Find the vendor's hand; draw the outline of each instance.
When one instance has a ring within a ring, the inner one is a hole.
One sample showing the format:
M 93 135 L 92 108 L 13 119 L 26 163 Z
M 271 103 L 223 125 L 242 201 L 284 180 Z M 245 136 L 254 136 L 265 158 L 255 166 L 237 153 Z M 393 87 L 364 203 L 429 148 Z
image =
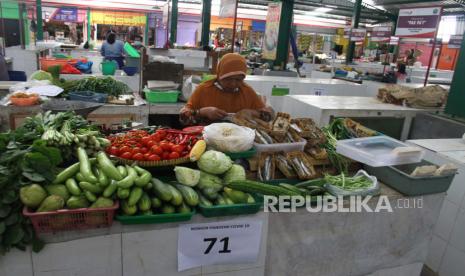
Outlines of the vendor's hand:
M 227 117 L 227 112 L 224 111 L 215 107 L 204 107 L 199 110 L 199 115 L 202 117 L 207 119 L 211 121 L 215 121 L 223 119 L 226 115 Z
M 262 119 L 264 121 L 268 122 L 274 119 L 275 113 L 274 115 L 274 111 L 271 107 L 267 106 L 259 110 L 260 114 L 260 119 Z

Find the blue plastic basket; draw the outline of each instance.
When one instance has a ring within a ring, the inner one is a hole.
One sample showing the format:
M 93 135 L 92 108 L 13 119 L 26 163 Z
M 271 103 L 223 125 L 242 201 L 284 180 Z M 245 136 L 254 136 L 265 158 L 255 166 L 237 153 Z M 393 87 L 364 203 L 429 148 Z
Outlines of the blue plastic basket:
M 67 95 L 69 100 L 73 100 L 89 102 L 105 103 L 107 100 L 107 94 L 102 93 L 98 93 L 90 91 L 74 91 L 76 92 L 71 92 Z

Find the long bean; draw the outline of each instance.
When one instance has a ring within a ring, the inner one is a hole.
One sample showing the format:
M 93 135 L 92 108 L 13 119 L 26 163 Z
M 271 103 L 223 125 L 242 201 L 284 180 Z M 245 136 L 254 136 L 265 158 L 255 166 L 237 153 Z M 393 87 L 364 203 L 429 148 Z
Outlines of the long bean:
M 362 176 L 354 177 L 348 177 L 341 173 L 341 175 L 335 176 L 326 175 L 325 180 L 329 183 L 335 186 L 341 187 L 342 189 L 351 191 L 356 190 L 364 189 L 368 188 L 372 186 L 372 184 L 371 180 L 367 178 Z

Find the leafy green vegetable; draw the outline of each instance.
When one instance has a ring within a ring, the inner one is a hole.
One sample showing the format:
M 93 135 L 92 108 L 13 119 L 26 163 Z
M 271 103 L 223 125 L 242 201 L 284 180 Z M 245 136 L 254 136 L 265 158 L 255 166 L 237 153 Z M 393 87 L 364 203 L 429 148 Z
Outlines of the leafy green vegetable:
M 70 92 L 79 91 L 89 91 L 108 94 L 110 96 L 118 97 L 119 96 L 131 92 L 131 89 L 124 83 L 116 80 L 112 77 L 108 76 L 106 77 L 89 77 L 79 80 L 61 82 L 56 84 L 64 89 L 65 94 Z

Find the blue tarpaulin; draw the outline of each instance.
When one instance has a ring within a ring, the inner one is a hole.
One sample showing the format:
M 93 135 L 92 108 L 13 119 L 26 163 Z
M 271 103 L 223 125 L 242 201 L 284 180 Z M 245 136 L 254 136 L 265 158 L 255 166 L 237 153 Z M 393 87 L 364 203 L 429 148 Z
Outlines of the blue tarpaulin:
M 264 21 L 258 21 L 254 20 L 253 22 L 252 20 L 252 31 L 265 32 L 265 30 L 266 22 Z

